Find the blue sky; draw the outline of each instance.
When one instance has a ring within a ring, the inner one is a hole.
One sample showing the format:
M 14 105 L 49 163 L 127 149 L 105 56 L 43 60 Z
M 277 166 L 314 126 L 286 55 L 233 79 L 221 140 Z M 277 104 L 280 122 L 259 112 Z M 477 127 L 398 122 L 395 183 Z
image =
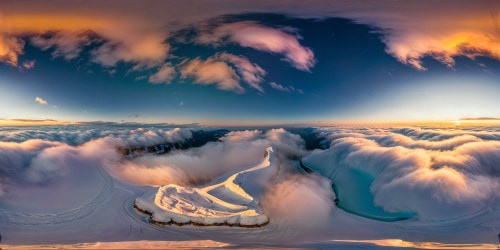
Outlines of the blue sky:
M 126 53 L 119 50 L 119 43 L 112 43 L 108 50 L 102 49 L 113 39 L 100 32 L 93 33 L 83 41 L 75 41 L 63 30 L 59 39 L 54 39 L 60 31 L 40 32 L 35 36 L 23 34 L 16 37 L 24 43 L 22 53 L 18 53 L 15 66 L 7 60 L 0 67 L 0 119 L 52 119 L 64 121 L 81 121 L 150 122 L 221 124 L 328 124 L 333 122 L 451 120 L 467 117 L 500 117 L 500 112 L 497 108 L 500 104 L 499 64 L 494 46 L 489 52 L 478 52 L 472 57 L 469 52 L 451 51 L 445 47 L 440 55 L 428 51 L 420 52 L 417 63 L 410 57 L 405 61 L 398 57 L 400 52 L 390 52 L 402 44 L 392 45 L 385 29 L 378 24 L 368 24 L 358 17 L 306 17 L 286 14 L 266 13 L 218 15 L 171 30 L 163 41 L 168 54 L 155 61 L 156 51 L 147 47 Z M 154 83 L 151 79 L 164 65 L 171 70 L 165 81 Z M 252 73 L 254 87 L 249 83 L 238 66 L 244 67 Z M 233 56 L 239 60 L 246 60 L 250 64 L 240 65 L 222 54 Z M 264 46 L 254 39 L 269 39 Z M 34 62 L 34 67 L 22 67 L 26 62 Z M 446 60 L 446 52 L 453 61 L 450 65 Z M 43 99 L 47 104 L 36 102 L 35 97 Z M 265 73 L 255 73 L 258 67 Z M 238 29 L 249 32 L 239 34 Z M 70 58 L 76 49 L 77 56 Z M 422 37 L 423 44 L 429 37 Z M 473 40 L 466 43 L 474 45 Z

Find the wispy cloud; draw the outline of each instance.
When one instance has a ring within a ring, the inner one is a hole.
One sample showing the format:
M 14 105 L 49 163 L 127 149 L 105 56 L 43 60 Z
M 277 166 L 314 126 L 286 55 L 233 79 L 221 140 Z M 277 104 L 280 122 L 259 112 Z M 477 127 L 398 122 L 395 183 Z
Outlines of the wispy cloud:
M 35 97 L 35 98 L 34 100 L 38 103 L 42 105 L 48 105 L 48 102 L 40 97 Z
M 246 57 L 238 56 L 226 53 L 219 53 L 204 60 L 200 58 L 196 58 L 185 62 L 180 66 L 180 70 L 182 78 L 193 78 L 195 83 L 204 85 L 208 85 L 212 84 L 216 85 L 218 89 L 230 91 L 237 93 L 244 93 L 246 89 L 240 84 L 243 82 L 247 84 L 251 87 L 261 92 L 264 92 L 263 88 L 259 85 L 263 82 L 263 77 L 266 73 L 262 68 L 257 65 L 250 62 Z
M 157 72 L 149 77 L 149 82 L 155 84 L 162 84 L 160 83 L 167 84 L 169 83 L 175 78 L 176 74 L 176 69 L 169 63 L 165 63 Z
M 64 31 L 53 34 L 49 34 L 39 35 L 31 38 L 31 43 L 35 46 L 45 51 L 51 48 L 54 48 L 52 55 L 54 58 L 59 57 L 63 57 L 67 60 L 71 60 L 79 56 L 82 50 L 84 45 L 88 45 L 91 41 L 92 32 L 88 31 Z
M 268 27 L 251 21 L 243 21 L 234 23 L 224 24 L 213 29 L 202 30 L 195 41 L 199 43 L 210 44 L 216 44 L 226 42 L 225 38 L 230 42 L 236 43 L 244 47 L 249 47 L 254 49 L 283 55 L 285 60 L 291 64 L 296 68 L 300 70 L 308 71 L 314 66 L 315 62 L 314 54 L 311 49 L 301 45 L 297 36 L 289 33 L 282 29 Z
M 30 70 L 28 69 L 30 69 L 34 68 L 36 63 L 36 61 L 34 60 L 27 60 L 22 63 L 22 68 Z
M 275 82 L 270 82 L 269 84 L 272 88 L 282 92 L 293 93 L 305 94 L 304 93 L 302 89 L 298 89 L 292 86 L 284 86 Z

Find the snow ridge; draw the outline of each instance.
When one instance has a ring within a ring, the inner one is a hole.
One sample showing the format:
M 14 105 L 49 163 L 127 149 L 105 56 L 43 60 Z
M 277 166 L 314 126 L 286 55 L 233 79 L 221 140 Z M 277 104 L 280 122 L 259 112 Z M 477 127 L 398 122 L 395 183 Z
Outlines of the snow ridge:
M 184 225 L 213 226 L 226 226 L 257 227 L 267 225 L 269 220 L 259 207 L 258 197 L 264 190 L 265 186 L 277 170 L 277 161 L 273 153 L 272 147 L 267 147 L 263 160 L 256 165 L 245 170 L 221 178 L 214 184 L 199 188 L 191 187 L 184 187 L 173 184 L 166 185 L 158 188 L 157 192 L 151 192 L 137 198 L 134 206 L 137 210 L 150 215 L 150 223 L 164 225 Z

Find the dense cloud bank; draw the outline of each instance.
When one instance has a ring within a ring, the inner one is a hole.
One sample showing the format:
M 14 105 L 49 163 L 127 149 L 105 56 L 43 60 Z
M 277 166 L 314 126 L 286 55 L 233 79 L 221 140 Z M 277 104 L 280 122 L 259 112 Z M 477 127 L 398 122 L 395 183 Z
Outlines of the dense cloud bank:
M 266 132 L 256 130 L 234 131 L 227 134 L 218 142 L 210 142 L 201 147 L 180 151 L 176 151 L 169 154 L 156 156 L 148 155 L 143 156 L 118 164 L 113 164 L 109 165 L 109 169 L 113 174 L 129 181 L 133 183 L 147 185 L 164 185 L 169 184 L 192 185 L 205 183 L 218 176 L 229 171 L 237 170 L 257 163 L 261 158 L 267 147 L 272 146 L 284 157 L 297 159 L 305 155 L 304 143 L 300 136 L 287 132 L 283 129 L 273 129 Z
M 132 146 L 147 146 L 156 144 L 181 142 L 192 137 L 191 129 L 182 129 L 178 128 L 170 129 L 163 128 L 155 129 L 144 129 L 140 128 L 132 129 L 106 128 L 87 128 L 81 127 L 70 129 L 47 127 L 46 128 L 10 129 L 4 128 L 0 131 L 0 135 L 3 139 L 0 143 L 0 194 L 4 193 L 11 186 L 21 186 L 27 184 L 35 184 L 42 185 L 58 177 L 64 176 L 68 166 L 85 167 L 92 167 L 98 164 L 112 165 L 119 164 L 124 156 L 119 153 L 118 148 Z
M 77 146 L 83 144 L 92 140 L 107 137 L 111 137 L 123 139 L 131 146 L 149 146 L 158 144 L 164 142 L 179 142 L 188 139 L 192 136 L 191 132 L 195 128 L 184 129 L 169 127 L 141 128 L 139 127 L 99 126 L 43 126 L 39 127 L 6 127 L 0 128 L 0 141 L 7 142 L 23 142 L 32 139 L 38 139 L 46 141 L 52 141 L 61 142 L 73 146 Z
M 217 142 L 208 143 L 200 147 L 183 150 L 175 150 L 169 153 L 160 155 L 148 154 L 136 157 L 123 155 L 118 148 L 151 146 L 166 143 L 180 143 L 192 138 L 192 129 L 166 128 L 145 129 L 141 128 L 130 129 L 126 128 L 86 128 L 79 127 L 74 129 L 50 128 L 3 129 L 0 134 L 4 141 L 0 141 L 0 175 L 2 187 L 14 183 L 21 184 L 25 183 L 42 184 L 49 181 L 53 178 L 63 175 L 67 165 L 87 167 L 92 166 L 102 166 L 115 177 L 138 185 L 159 185 L 174 184 L 193 185 L 207 182 L 224 173 L 254 164 L 261 158 L 265 148 L 272 146 L 278 149 L 281 155 L 290 159 L 297 159 L 305 155 L 304 143 L 300 136 L 289 133 L 282 129 L 274 129 L 266 132 L 258 131 L 237 131 L 228 133 Z
M 272 146 L 280 161 L 279 175 L 270 184 L 261 201 L 263 208 L 271 217 L 283 223 L 304 224 L 304 219 L 317 222 L 326 221 L 334 206 L 334 195 L 329 182 L 319 175 L 335 180 L 335 173 L 342 169 L 351 169 L 365 173 L 372 178 L 368 191 L 375 205 L 389 212 L 414 212 L 419 220 L 428 221 L 455 219 L 488 210 L 498 211 L 500 198 L 497 191 L 500 187 L 500 130 L 496 128 L 466 128 L 462 129 L 430 128 L 322 128 L 315 131 L 328 149 L 306 151 L 304 139 L 283 129 L 233 131 L 226 134 L 217 141 L 207 143 L 202 146 L 168 152 L 160 155 L 152 153 L 138 156 L 124 155 L 118 148 L 185 142 L 193 137 L 193 130 L 188 128 L 153 128 L 149 129 L 125 128 L 101 129 L 96 127 L 87 129 L 51 130 L 47 128 L 5 129 L 0 130 L 0 195 L 3 199 L 11 190 L 22 189 L 24 185 L 37 185 L 41 188 L 55 180 L 62 179 L 74 168 L 95 168 L 100 166 L 116 178 L 133 184 L 155 186 L 174 184 L 185 186 L 194 186 L 209 183 L 221 175 L 238 171 L 255 164 L 261 159 L 266 148 Z M 316 163 L 310 166 L 319 174 L 300 174 L 297 170 L 299 158 L 305 163 Z M 359 194 L 352 194 L 352 199 L 357 199 Z M 362 181 L 353 177 L 352 182 Z
M 315 167 L 323 174 L 335 180 L 335 172 L 346 168 L 359 170 L 373 177 L 370 189 L 376 205 L 389 212 L 416 212 L 419 220 L 434 220 L 451 219 L 473 214 L 499 202 L 498 190 L 500 186 L 500 141 L 497 141 L 499 133 L 496 128 L 463 129 L 401 128 L 392 129 L 388 128 L 371 129 L 361 128 L 332 128 L 319 131 L 329 145 L 329 149 L 313 153 L 304 160 L 315 163 Z

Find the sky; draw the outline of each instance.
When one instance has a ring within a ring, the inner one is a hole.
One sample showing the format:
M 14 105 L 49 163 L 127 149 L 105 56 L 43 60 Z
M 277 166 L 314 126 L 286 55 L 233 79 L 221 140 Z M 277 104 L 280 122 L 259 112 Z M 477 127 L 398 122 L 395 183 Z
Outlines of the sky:
M 7 0 L 0 2 L 0 124 L 44 124 L 93 121 L 223 125 L 307 124 L 322 125 L 353 122 L 451 121 L 478 118 L 491 120 L 500 117 L 500 21 L 498 1 L 380 1 L 367 3 L 363 1 L 236 1 L 222 0 L 200 1 L 61 1 Z

